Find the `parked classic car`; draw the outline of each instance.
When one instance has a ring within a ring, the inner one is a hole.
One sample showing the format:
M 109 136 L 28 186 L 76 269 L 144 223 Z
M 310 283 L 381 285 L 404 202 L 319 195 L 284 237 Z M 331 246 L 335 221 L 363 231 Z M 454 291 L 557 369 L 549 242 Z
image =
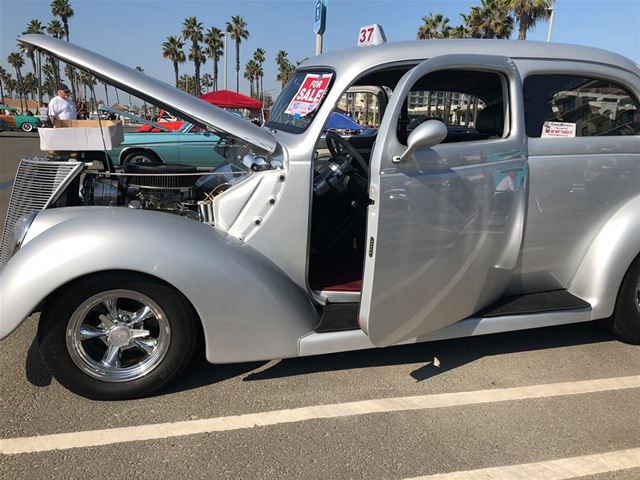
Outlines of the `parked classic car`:
M 18 109 L 4 105 L 0 105 L 0 119 L 5 120 L 11 129 L 20 129 L 25 132 L 30 132 L 39 127 L 40 121 L 38 117 L 28 115 L 20 114 Z
M 182 126 L 176 130 L 166 128 L 163 124 L 147 120 L 134 114 L 102 106 L 101 110 L 132 119 L 149 127 L 149 131 L 125 133 L 123 144 L 107 152 L 110 158 L 116 165 L 124 165 L 130 163 L 183 163 L 184 159 L 191 165 L 199 167 L 215 167 L 223 162 L 224 158 L 217 154 L 214 148 L 221 139 L 216 135 L 188 122 L 183 122 Z
M 75 45 L 46 36 L 26 35 L 20 41 L 69 63 L 221 136 L 217 150 L 228 160 L 214 172 L 188 173 L 150 166 L 143 171 L 114 168 L 94 153 L 79 152 L 73 162 L 23 160 L 17 173 L 0 252 L 2 294 L 0 338 L 5 337 L 34 311 L 40 311 L 38 334 L 42 359 L 55 378 L 72 391 L 91 398 L 114 399 L 143 396 L 173 381 L 186 366 L 200 337 L 212 364 L 302 356 L 614 318 L 614 331 L 624 341 L 640 343 L 640 69 L 627 58 L 598 49 L 557 44 L 484 40 L 437 40 L 396 43 L 330 53 L 307 60 L 298 68 L 275 103 L 268 123 L 262 129 L 138 72 Z M 316 147 L 331 113 L 347 88 L 362 85 L 392 89 L 377 134 L 360 138 L 358 146 L 330 132 L 326 138 L 329 154 L 318 154 Z M 428 117 L 408 134 L 409 117 Z

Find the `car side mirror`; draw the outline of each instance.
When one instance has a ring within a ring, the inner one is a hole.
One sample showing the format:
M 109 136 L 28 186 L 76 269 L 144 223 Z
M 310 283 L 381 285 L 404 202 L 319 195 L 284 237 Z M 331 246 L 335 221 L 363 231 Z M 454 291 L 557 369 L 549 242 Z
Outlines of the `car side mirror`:
M 446 125 L 442 122 L 438 120 L 432 119 L 418 125 L 409 135 L 407 141 L 407 148 L 401 155 L 392 157 L 393 163 L 402 163 L 411 157 L 419 149 L 433 146 L 442 142 L 446 137 L 448 133 Z

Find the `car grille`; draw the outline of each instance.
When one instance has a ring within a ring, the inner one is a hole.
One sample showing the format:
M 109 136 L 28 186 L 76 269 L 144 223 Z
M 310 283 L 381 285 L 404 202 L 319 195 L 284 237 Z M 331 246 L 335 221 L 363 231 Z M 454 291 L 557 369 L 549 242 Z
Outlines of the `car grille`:
M 0 246 L 0 267 L 5 265 L 13 255 L 14 237 L 14 226 L 19 218 L 30 213 L 42 210 L 50 206 L 69 183 L 81 171 L 83 163 L 77 162 L 57 162 L 40 159 L 23 159 L 19 165 L 11 194 Z

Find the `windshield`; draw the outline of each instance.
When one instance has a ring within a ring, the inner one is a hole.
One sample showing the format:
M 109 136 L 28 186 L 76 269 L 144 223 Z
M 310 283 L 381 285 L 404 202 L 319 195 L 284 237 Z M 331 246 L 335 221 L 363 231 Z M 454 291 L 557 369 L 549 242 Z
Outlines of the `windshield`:
M 332 85 L 334 73 L 328 70 L 314 70 L 312 71 L 296 71 L 283 90 L 273 107 L 267 126 L 273 128 L 293 133 L 300 133 L 306 130 L 313 120 Z

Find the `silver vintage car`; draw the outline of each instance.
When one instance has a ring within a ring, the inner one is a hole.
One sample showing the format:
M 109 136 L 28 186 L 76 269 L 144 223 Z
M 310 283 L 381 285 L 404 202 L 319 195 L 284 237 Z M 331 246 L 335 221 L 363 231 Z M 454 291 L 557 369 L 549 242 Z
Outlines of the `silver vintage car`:
M 629 59 L 603 50 L 568 45 L 496 40 L 436 40 L 389 44 L 329 53 L 308 60 L 299 67 L 275 103 L 269 122 L 261 128 L 84 48 L 46 36 L 26 35 L 18 40 L 94 75 L 222 137 L 215 150 L 227 160 L 215 170 L 154 162 L 115 168 L 101 152 L 80 152 L 68 159 L 25 159 L 19 164 L 2 240 L 0 339 L 10 334 L 27 316 L 40 311 L 38 336 L 43 362 L 59 382 L 78 394 L 97 399 L 121 399 L 147 395 L 176 379 L 202 340 L 208 362 L 223 363 L 295 357 L 614 318 L 614 331 L 624 341 L 640 343 L 640 68 Z M 378 97 L 380 125 L 376 133 L 345 138 L 329 131 L 320 145 L 327 121 L 345 93 L 356 89 Z

